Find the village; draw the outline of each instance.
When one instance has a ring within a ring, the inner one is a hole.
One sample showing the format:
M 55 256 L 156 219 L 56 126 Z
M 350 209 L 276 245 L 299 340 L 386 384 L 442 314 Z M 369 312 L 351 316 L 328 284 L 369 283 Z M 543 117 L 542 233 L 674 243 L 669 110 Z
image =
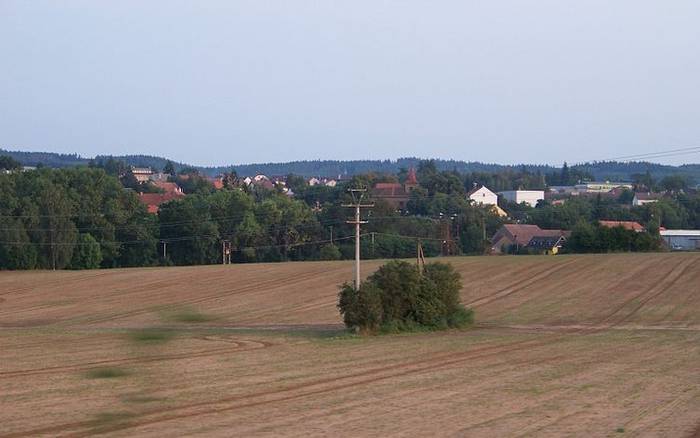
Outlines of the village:
M 638 207 L 652 204 L 664 199 L 672 199 L 674 194 L 670 192 L 635 191 L 635 184 L 630 182 L 589 181 L 567 186 L 551 186 L 544 190 L 510 190 L 495 192 L 485 186 L 474 183 L 472 188 L 464 195 L 471 204 L 487 207 L 495 215 L 507 222 L 490 237 L 490 254 L 514 253 L 559 254 L 571 234 L 571 230 L 557 229 L 543 229 L 536 225 L 519 223 L 503 208 L 507 205 L 521 205 L 532 209 L 544 204 L 559 206 L 574 198 L 596 198 L 617 199 L 626 194 L 632 195 L 627 207 Z M 176 176 L 146 168 L 131 167 L 130 171 L 141 185 L 153 185 L 160 193 L 139 193 L 139 198 L 151 214 L 156 214 L 161 204 L 186 197 L 185 193 L 174 180 L 186 180 L 191 177 L 186 174 Z M 413 190 L 419 187 L 415 168 L 410 168 L 403 182 L 377 182 L 371 187 L 370 196 L 372 200 L 384 202 L 398 212 L 409 215 L 408 206 Z M 669 229 L 658 227 L 658 232 L 666 249 L 674 251 L 700 250 L 700 229 Z M 243 178 L 238 182 L 239 187 L 248 190 L 275 190 L 292 199 L 296 194 L 287 184 L 288 176 L 271 176 L 257 174 Z M 636 221 L 600 219 L 597 224 L 606 228 L 620 228 L 638 233 L 651 231 Z M 334 188 L 346 185 L 352 179 L 339 177 L 312 177 L 304 180 L 305 186 Z M 203 177 L 216 190 L 221 190 L 230 176 L 221 175 L 216 177 Z

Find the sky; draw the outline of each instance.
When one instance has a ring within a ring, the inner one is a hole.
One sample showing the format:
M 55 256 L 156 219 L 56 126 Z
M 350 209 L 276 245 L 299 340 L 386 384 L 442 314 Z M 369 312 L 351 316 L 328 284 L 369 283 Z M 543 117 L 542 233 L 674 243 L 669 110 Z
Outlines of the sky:
M 77 153 L 89 157 L 99 154 L 146 154 L 164 156 L 199 166 L 315 159 L 392 159 L 411 156 L 504 163 L 575 163 L 700 145 L 700 3 L 696 0 L 586 0 L 402 1 L 360 0 L 142 1 L 0 0 L 0 149 Z M 667 163 L 700 162 L 700 153 L 654 160 Z

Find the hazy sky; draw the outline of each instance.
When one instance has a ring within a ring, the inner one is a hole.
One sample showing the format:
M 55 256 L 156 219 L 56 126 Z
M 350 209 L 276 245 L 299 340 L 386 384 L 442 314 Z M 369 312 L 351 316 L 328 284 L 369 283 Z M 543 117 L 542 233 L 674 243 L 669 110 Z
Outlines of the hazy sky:
M 132 1 L 0 0 L 0 148 L 80 153 L 84 155 L 142 153 L 161 155 L 199 165 L 315 159 L 382 159 L 406 156 L 434 157 L 506 163 L 575 162 L 700 145 L 700 1 L 663 0 L 363 1 Z M 657 161 L 674 163 L 700 161 L 700 154 Z

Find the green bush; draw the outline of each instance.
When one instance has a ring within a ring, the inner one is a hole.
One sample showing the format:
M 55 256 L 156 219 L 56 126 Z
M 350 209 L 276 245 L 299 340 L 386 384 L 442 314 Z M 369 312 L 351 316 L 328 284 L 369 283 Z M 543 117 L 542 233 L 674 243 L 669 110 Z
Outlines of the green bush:
M 338 307 L 347 327 L 367 334 L 380 332 L 389 333 L 427 329 L 442 329 L 467 326 L 474 322 L 473 312 L 463 307 L 459 300 L 459 292 L 462 286 L 460 275 L 449 264 L 437 263 L 427 264 L 422 275 L 413 264 L 402 261 L 391 261 L 380 268 L 364 282 L 360 285 L 359 292 L 350 284 L 343 284 L 340 289 Z
M 337 246 L 332 244 L 328 244 L 321 247 L 319 252 L 319 256 L 320 260 L 340 260 L 342 256 L 341 252 Z
M 75 269 L 95 269 L 99 268 L 103 258 L 99 242 L 89 233 L 82 233 L 78 235 L 76 246 L 73 251 L 73 255 L 70 264 L 70 268 Z

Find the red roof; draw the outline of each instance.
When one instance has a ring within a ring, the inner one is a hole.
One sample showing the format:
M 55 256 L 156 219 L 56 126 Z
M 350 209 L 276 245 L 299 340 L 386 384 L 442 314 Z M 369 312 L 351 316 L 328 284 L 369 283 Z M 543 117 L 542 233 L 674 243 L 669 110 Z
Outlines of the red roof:
M 147 206 L 149 213 L 157 213 L 158 207 L 162 204 L 171 200 L 181 198 L 185 196 L 183 193 L 140 193 L 139 196 L 140 201 Z
M 637 222 L 633 221 L 615 221 L 601 220 L 599 222 L 601 226 L 610 228 L 621 227 L 626 228 L 624 229 L 640 232 L 644 231 L 644 227 Z
M 155 186 L 165 191 L 165 193 L 178 194 L 182 194 L 182 190 L 181 189 L 176 183 L 172 182 L 164 182 L 158 181 L 153 183 Z
M 408 195 L 403 185 L 399 183 L 377 183 L 372 190 L 372 196 L 381 198 L 382 197 L 386 197 L 399 196 L 404 197 Z

